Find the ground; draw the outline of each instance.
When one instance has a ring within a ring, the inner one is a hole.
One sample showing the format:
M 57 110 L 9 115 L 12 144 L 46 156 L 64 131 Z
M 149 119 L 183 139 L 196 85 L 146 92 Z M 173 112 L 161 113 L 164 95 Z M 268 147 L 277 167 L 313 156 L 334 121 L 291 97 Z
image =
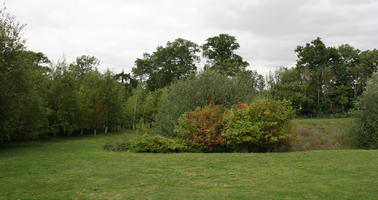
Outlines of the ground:
M 297 141 L 293 148 L 295 151 L 310 150 L 316 150 L 339 149 L 348 149 L 353 148 L 350 140 L 347 136 L 349 133 L 350 129 L 354 124 L 353 118 L 337 118 L 335 119 L 297 119 L 292 122 L 293 126 L 293 130 L 297 136 Z
M 206 154 L 198 153 L 152 154 L 104 151 L 102 147 L 106 141 L 123 140 L 133 137 L 134 133 L 130 132 L 125 133 L 49 140 L 50 141 L 27 142 L 10 148 L 0 149 L 0 199 L 378 199 L 378 150 L 321 150 L 278 153 L 213 153 Z

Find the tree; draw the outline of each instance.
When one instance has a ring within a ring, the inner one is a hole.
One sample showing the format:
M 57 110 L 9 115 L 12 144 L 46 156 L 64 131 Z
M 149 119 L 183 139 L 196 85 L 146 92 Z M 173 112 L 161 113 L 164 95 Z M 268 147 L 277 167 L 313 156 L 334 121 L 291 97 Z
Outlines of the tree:
M 342 45 L 338 47 L 328 47 L 322 42 L 319 37 L 304 46 L 298 46 L 296 50 L 298 58 L 296 67 L 300 72 L 300 78 L 302 82 L 306 84 L 306 96 L 315 103 L 309 107 L 314 107 L 312 113 L 318 114 L 329 113 L 344 113 L 353 107 L 353 103 L 363 91 L 366 84 L 366 80 L 370 77 L 373 72 L 377 71 L 378 55 L 378 50 L 360 51 L 347 44 Z
M 298 114 L 307 114 L 312 112 L 311 106 L 314 102 L 306 96 L 306 89 L 307 85 L 301 81 L 301 75 L 300 71 L 296 68 L 286 69 L 288 68 L 281 68 L 275 72 L 275 76 L 270 81 L 270 93 L 274 99 L 281 100 L 287 99 L 291 101 L 293 106 L 296 110 Z
M 38 53 L 27 51 L 25 46 L 24 41 L 21 37 L 22 25 L 15 21 L 14 17 L 7 13 L 3 8 L 0 12 L 0 143 L 7 141 L 29 139 L 36 138 L 46 133 L 48 125 L 47 120 L 47 111 L 44 106 L 45 102 L 41 93 L 38 89 L 47 80 L 46 71 L 42 66 L 43 58 L 47 58 L 42 53 Z
M 366 90 L 363 94 L 359 99 L 357 109 L 357 111 L 353 114 L 356 119 L 356 124 L 354 128 L 354 135 L 355 141 L 359 147 L 377 149 L 378 147 L 378 118 L 377 120 L 378 112 L 378 73 L 376 72 L 368 82 L 367 85 Z
M 50 110 L 49 118 L 50 128 L 50 132 L 54 135 L 71 135 L 80 128 L 81 124 L 81 111 L 78 91 L 79 83 L 76 79 L 76 75 L 70 70 L 68 65 L 65 61 L 61 61 L 56 64 L 53 68 L 51 75 L 51 81 L 48 87 L 48 107 Z
M 138 80 L 136 78 L 132 77 L 131 73 L 125 73 L 122 69 L 122 72 L 114 75 L 114 78 L 121 83 L 124 87 L 124 95 L 127 97 L 132 96 L 132 90 L 138 86 Z
M 104 97 L 103 76 L 96 70 L 88 73 L 83 77 L 82 85 L 81 83 L 79 93 L 82 107 L 88 113 L 83 116 L 89 117 L 85 120 L 88 124 L 86 128 L 93 130 L 93 134 L 95 135 L 97 134 L 97 130 L 104 127 L 105 115 L 104 101 Z
M 236 38 L 227 34 L 221 34 L 218 36 L 212 37 L 207 39 L 205 44 L 202 47 L 203 52 L 203 56 L 207 58 L 207 64 L 205 65 L 205 69 L 214 69 L 229 76 L 233 76 L 237 73 L 244 70 L 250 64 L 243 60 L 241 56 L 237 55 L 234 51 L 239 49 L 240 45 L 236 42 Z
M 326 47 L 319 37 L 304 46 L 298 46 L 295 51 L 298 57 L 297 63 L 297 67 L 304 75 L 308 70 L 307 77 L 302 77 L 308 81 L 308 87 L 306 95 L 310 97 L 315 103 L 315 107 L 314 111 L 317 113 L 323 113 L 325 109 L 326 96 L 328 95 L 328 90 L 330 86 L 331 74 L 332 76 L 330 69 L 334 66 L 338 59 L 337 50 L 334 48 Z
M 288 69 L 277 71 L 274 78 L 269 80 L 270 86 L 270 93 L 274 99 L 289 99 L 297 109 L 297 113 L 307 115 L 314 115 L 345 113 L 353 108 L 354 103 L 364 90 L 366 84 L 366 80 L 377 70 L 378 62 L 378 50 L 361 51 L 347 44 L 340 45 L 339 47 L 328 47 L 322 42 L 320 38 L 317 38 L 304 46 L 298 46 L 295 51 L 298 57 L 296 66 L 292 69 Z
M 374 50 L 370 50 L 362 51 L 359 55 L 359 62 L 354 68 L 352 72 L 353 76 L 353 88 L 355 93 L 355 97 L 356 97 L 362 94 L 366 85 L 367 81 L 372 75 L 375 71 L 376 73 L 378 69 L 378 50 L 376 49 L 372 49 Z
M 108 129 L 113 130 L 113 131 L 118 129 L 121 125 L 122 121 L 121 121 L 123 117 L 121 116 L 124 114 L 123 109 L 124 98 L 122 90 L 123 90 L 122 84 L 118 82 L 114 79 L 114 75 L 109 71 L 106 71 L 103 78 L 103 84 L 102 93 L 104 101 L 103 101 L 105 113 L 104 111 L 104 123 L 105 133 L 108 133 Z
M 167 45 L 164 47 L 161 46 L 157 47 L 156 51 L 151 54 L 145 53 L 141 59 L 138 58 L 135 62 L 136 67 L 132 69 L 134 76 L 140 77 L 143 82 L 146 79 L 147 88 L 152 91 L 157 89 L 162 88 L 170 84 L 176 80 L 184 79 L 195 73 L 197 68 L 195 63 L 199 61 L 199 57 L 196 55 L 199 51 L 198 45 L 190 41 L 183 39 L 179 38 L 172 42 L 167 42 Z
M 145 89 L 140 85 L 137 86 L 137 87 L 132 90 L 132 95 L 129 97 L 124 105 L 125 113 L 125 122 L 127 126 L 133 129 L 137 128 L 136 127 L 136 124 L 142 119 L 144 119 L 144 105 L 145 99 L 148 94 L 149 91 Z
M 69 70 L 73 72 L 75 74 L 75 78 L 80 81 L 82 80 L 84 75 L 87 73 L 94 71 L 99 64 L 100 63 L 98 59 L 96 57 L 92 56 L 83 55 L 81 56 L 76 58 L 75 62 L 71 63 L 69 67 Z

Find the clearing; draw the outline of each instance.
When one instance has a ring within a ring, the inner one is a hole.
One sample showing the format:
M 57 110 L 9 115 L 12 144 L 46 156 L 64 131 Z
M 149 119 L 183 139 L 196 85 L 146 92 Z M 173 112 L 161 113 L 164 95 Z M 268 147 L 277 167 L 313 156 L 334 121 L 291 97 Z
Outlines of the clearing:
M 157 154 L 118 152 L 108 152 L 103 150 L 104 143 L 108 141 L 121 140 L 133 137 L 134 132 L 125 132 L 118 134 L 91 136 L 77 138 L 55 139 L 49 141 L 27 142 L 11 148 L 0 149 L 0 199 L 378 199 L 378 150 L 322 150 L 281 153 L 193 153 Z M 308 123 L 313 123 L 306 120 L 295 120 L 295 124 L 302 124 L 301 129 Z M 307 131 L 316 128 L 307 127 Z

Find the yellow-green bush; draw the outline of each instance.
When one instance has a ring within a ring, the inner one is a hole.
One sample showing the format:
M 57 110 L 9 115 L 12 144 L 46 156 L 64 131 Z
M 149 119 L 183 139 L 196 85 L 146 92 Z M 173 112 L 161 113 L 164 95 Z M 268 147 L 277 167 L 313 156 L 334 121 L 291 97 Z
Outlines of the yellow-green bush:
M 291 140 L 292 135 L 290 129 L 289 123 L 295 116 L 295 112 L 290 105 L 290 101 L 276 101 L 268 99 L 260 99 L 249 105 L 241 103 L 233 107 L 225 114 L 224 124 L 225 122 L 225 128 L 222 136 L 226 138 L 227 144 L 232 146 L 236 149 L 240 150 L 257 151 L 276 151 L 288 146 Z
M 184 145 L 180 143 L 173 139 L 169 138 L 160 135 L 156 135 L 142 134 L 144 135 L 139 135 L 134 138 L 134 140 L 129 143 L 129 150 L 135 152 L 144 152 L 159 153 L 180 152 L 187 151 L 184 149 L 186 149 Z

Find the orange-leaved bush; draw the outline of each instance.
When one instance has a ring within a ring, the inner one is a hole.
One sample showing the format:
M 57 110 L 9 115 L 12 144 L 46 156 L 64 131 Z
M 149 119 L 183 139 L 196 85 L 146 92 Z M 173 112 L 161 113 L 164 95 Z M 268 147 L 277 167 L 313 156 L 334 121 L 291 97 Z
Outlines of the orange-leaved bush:
M 219 105 L 214 105 L 214 101 L 211 100 L 209 105 L 203 108 L 197 108 L 193 111 L 185 113 L 179 118 L 178 123 L 175 129 L 176 134 L 184 139 L 198 148 L 202 151 L 207 152 L 220 151 L 224 151 L 225 146 L 226 142 L 224 137 L 221 136 L 222 129 L 224 129 L 223 122 L 223 115 L 224 111 L 223 106 Z

